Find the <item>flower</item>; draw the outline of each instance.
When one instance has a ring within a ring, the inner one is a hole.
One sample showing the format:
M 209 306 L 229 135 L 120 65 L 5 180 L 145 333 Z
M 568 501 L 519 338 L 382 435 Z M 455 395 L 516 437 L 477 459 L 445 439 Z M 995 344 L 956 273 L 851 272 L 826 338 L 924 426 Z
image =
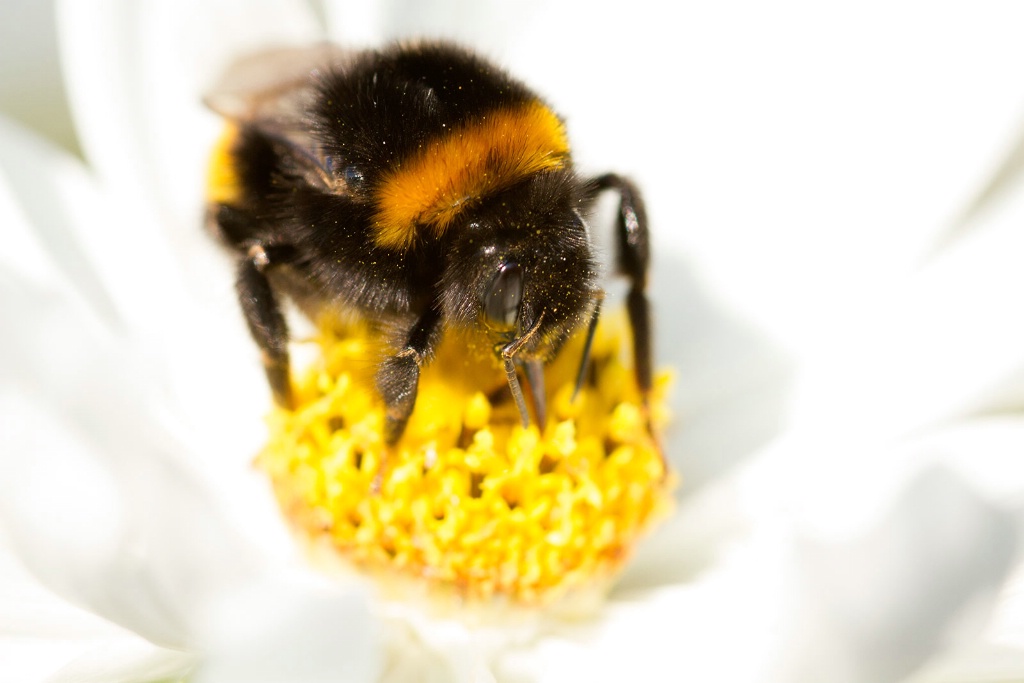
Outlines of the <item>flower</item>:
M 232 301 L 228 269 L 197 228 L 203 160 L 217 126 L 198 106 L 198 94 L 229 57 L 270 40 L 307 41 L 321 34 L 311 11 L 301 2 L 61 4 L 59 28 L 67 89 L 88 167 L 6 123 L 0 128 L 2 309 L 17 325 L 0 340 L 2 436 L 0 504 L 7 548 L 37 582 L 109 623 L 73 611 L 38 588 L 16 592 L 30 578 L 11 567 L 1 614 L 22 617 L 5 632 L 24 635 L 33 606 L 45 603 L 61 637 L 34 641 L 66 658 L 88 651 L 55 679 L 206 680 L 506 680 L 619 679 L 947 681 L 1020 676 L 1019 597 L 1005 581 L 1017 565 L 1021 491 L 1019 390 L 1024 347 L 1019 309 L 1022 189 L 1015 173 L 1018 44 L 1011 16 L 988 17 L 966 9 L 861 7 L 839 18 L 816 8 L 685 9 L 687 22 L 663 21 L 654 2 L 611 15 L 567 2 L 508 15 L 495 4 L 382 5 L 380 17 L 430 33 L 445 28 L 498 53 L 567 112 L 584 167 L 635 169 L 646 190 L 660 245 L 653 287 L 659 306 L 659 358 L 679 367 L 678 427 L 669 437 L 669 455 L 684 477 L 677 515 L 644 546 L 597 620 L 576 624 L 538 620 L 476 630 L 377 601 L 353 586 L 324 582 L 295 559 L 263 480 L 248 467 L 259 446 L 266 391 Z M 324 13 L 334 37 L 378 38 L 380 31 L 360 31 L 354 5 L 328 3 Z M 969 607 L 1006 584 L 987 630 L 953 632 Z M 43 679 L 44 666 L 23 652 L 26 636 L 0 644 Z M 949 34 L 979 48 L 954 54 Z M 960 230 L 938 241 L 956 216 Z M 95 652 L 99 641 L 123 646 Z
M 596 330 L 591 349 L 592 379 L 572 398 L 586 331 L 577 335 L 545 370 L 546 386 L 553 388 L 552 419 L 544 428 L 522 426 L 514 402 L 492 404 L 486 394 L 504 396 L 506 377 L 486 338 L 474 348 L 474 334 L 449 331 L 419 379 L 416 410 L 395 452 L 383 449 L 383 415 L 365 368 L 381 340 L 362 324 L 329 325 L 317 336 L 318 357 L 299 382 L 293 409 L 276 408 L 268 421 L 269 441 L 257 460 L 270 477 L 282 510 L 300 537 L 336 564 L 350 564 L 374 572 L 383 588 L 404 596 L 427 596 L 430 606 L 444 613 L 450 600 L 460 613 L 500 611 L 503 606 L 552 609 L 598 602 L 641 538 L 670 511 L 674 478 L 666 469 L 662 451 L 642 416 L 644 408 L 621 356 L 629 338 L 626 315 L 606 316 Z M 669 373 L 662 373 L 648 400 L 656 430 L 663 428 Z

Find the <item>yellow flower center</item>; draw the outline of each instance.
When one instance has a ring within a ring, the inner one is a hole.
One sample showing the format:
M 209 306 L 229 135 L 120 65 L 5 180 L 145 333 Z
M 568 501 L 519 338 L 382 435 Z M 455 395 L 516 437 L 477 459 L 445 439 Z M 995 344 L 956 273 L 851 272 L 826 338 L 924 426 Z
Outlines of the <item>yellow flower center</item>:
M 275 409 L 269 417 L 270 439 L 258 462 L 270 477 L 282 509 L 301 536 L 375 574 L 409 579 L 463 599 L 501 598 L 525 605 L 543 605 L 594 585 L 607 585 L 652 523 L 670 510 L 673 479 L 665 470 L 660 449 L 650 430 L 627 357 L 626 325 L 623 316 L 606 316 L 595 337 L 589 378 L 574 401 L 572 396 L 583 340 L 575 337 L 545 370 L 550 415 L 547 426 L 522 428 L 502 371 L 487 341 L 449 332 L 435 359 L 423 369 L 415 410 L 401 441 L 389 450 L 383 442 L 383 407 L 374 387 L 373 373 L 385 349 L 378 335 L 359 325 L 325 327 L 317 340 L 321 353 L 297 383 L 295 410 Z M 668 420 L 664 401 L 671 377 L 660 373 L 650 400 L 650 422 L 657 428 Z

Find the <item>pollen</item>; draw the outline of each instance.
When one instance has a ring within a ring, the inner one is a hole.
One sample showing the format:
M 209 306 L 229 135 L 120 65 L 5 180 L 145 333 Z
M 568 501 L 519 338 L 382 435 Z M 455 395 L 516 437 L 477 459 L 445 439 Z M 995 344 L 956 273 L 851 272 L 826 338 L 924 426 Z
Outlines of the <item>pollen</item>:
M 572 339 L 546 370 L 548 424 L 523 426 L 489 342 L 451 332 L 421 376 L 415 410 L 401 441 L 390 449 L 385 446 L 383 409 L 372 378 L 384 347 L 376 334 L 359 325 L 323 327 L 315 343 L 320 352 L 296 380 L 295 410 L 275 409 L 268 417 L 270 438 L 257 463 L 269 476 L 282 511 L 306 546 L 378 579 L 382 586 L 455 599 L 462 605 L 471 600 L 541 607 L 610 585 L 640 539 L 670 511 L 675 476 L 667 470 L 657 437 L 669 418 L 665 402 L 671 383 L 670 372 L 659 373 L 646 407 L 641 400 L 629 363 L 628 328 L 624 316 L 607 316 L 596 333 L 587 380 L 577 396 L 572 395 L 584 339 Z

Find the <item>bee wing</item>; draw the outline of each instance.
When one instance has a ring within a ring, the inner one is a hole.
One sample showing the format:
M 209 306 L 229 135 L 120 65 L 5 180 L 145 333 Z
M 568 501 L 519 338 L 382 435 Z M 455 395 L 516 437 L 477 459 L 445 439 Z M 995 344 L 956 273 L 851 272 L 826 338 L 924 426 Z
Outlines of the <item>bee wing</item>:
M 351 61 L 355 53 L 328 43 L 322 43 L 310 47 L 273 49 L 242 58 L 229 67 L 218 82 L 204 98 L 206 106 L 223 117 L 255 128 L 291 151 L 291 158 L 307 181 L 329 192 L 343 193 L 346 188 L 344 181 L 333 176 L 331 161 L 324 155 L 308 118 L 308 114 L 320 72 L 341 68 Z
M 321 43 L 313 46 L 296 48 L 278 48 L 257 53 L 239 59 L 230 66 L 203 99 L 206 106 L 225 118 L 248 123 L 262 120 L 289 121 L 300 117 L 319 71 L 342 66 L 351 59 L 352 53 L 329 43 Z

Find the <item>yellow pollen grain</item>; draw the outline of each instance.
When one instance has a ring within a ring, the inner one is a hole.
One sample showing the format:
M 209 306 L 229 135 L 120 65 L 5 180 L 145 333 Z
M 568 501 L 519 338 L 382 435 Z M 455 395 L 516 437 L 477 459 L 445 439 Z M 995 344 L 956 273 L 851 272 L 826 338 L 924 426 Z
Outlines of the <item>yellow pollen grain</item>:
M 560 168 L 566 163 L 569 147 L 565 129 L 557 115 L 540 102 L 534 101 L 518 107 L 498 109 L 479 119 L 447 131 L 386 175 L 375 195 L 376 211 L 373 222 L 377 246 L 406 250 L 425 230 L 428 237 L 441 236 L 459 213 L 479 199 L 509 186 L 534 173 Z
M 281 508 L 301 538 L 389 584 L 413 582 L 439 595 L 465 600 L 503 600 L 526 606 L 541 606 L 610 582 L 630 555 L 638 540 L 670 509 L 674 477 L 666 472 L 658 443 L 649 431 L 630 367 L 626 317 L 608 315 L 599 327 L 591 352 L 595 370 L 574 403 L 570 399 L 583 339 L 576 337 L 545 370 L 550 418 L 544 429 L 523 427 L 488 341 L 452 332 L 421 376 L 415 412 L 400 443 L 387 453 L 383 440 L 383 409 L 374 389 L 373 368 L 381 342 L 359 326 L 323 330 L 319 340 L 321 355 L 296 381 L 296 410 L 275 409 L 268 417 L 271 438 L 257 461 L 270 477 Z M 650 400 L 652 420 L 658 430 L 667 418 L 668 373 L 660 373 Z

